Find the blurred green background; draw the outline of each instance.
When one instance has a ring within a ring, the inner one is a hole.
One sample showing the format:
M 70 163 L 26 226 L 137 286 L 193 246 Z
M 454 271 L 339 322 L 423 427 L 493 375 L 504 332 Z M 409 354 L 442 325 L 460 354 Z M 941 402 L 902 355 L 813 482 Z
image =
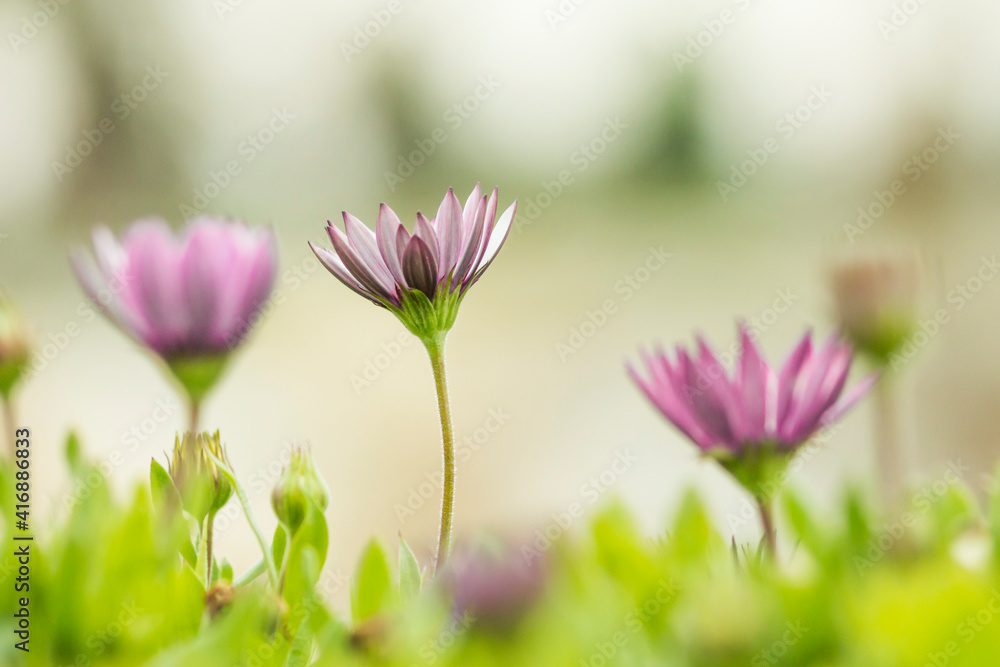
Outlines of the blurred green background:
M 0 283 L 22 306 L 37 340 L 36 373 L 20 395 L 20 422 L 35 432 L 35 513 L 59 513 L 86 488 L 72 488 L 56 454 L 68 429 L 78 429 L 90 457 L 104 462 L 107 483 L 123 495 L 170 446 L 185 417 L 173 389 L 146 355 L 90 310 L 69 270 L 66 255 L 99 222 L 120 230 L 138 216 L 161 215 L 177 226 L 200 210 L 275 226 L 283 260 L 273 303 L 204 411 L 205 426 L 219 428 L 267 531 L 273 527 L 268 494 L 292 443 L 309 443 L 332 492 L 328 569 L 347 571 L 370 535 L 390 540 L 400 531 L 425 559 L 434 543 L 438 511 L 439 438 L 427 359 L 394 318 L 353 295 L 320 267 L 305 245 L 346 209 L 373 225 L 379 202 L 386 201 L 409 223 L 418 209 L 432 213 L 449 185 L 463 198 L 477 181 L 499 187 L 502 207 L 517 197 L 520 214 L 500 258 L 466 301 L 448 347 L 457 434 L 471 438 L 459 454 L 457 530 L 486 526 L 527 534 L 576 502 L 591 507 L 619 495 L 657 532 L 689 484 L 709 491 L 717 521 L 752 540 L 756 525 L 735 520 L 746 499 L 654 413 L 627 379 L 622 366 L 641 343 L 687 341 L 699 330 L 725 349 L 735 340 L 735 317 L 761 320 L 761 346 L 776 361 L 808 326 L 824 334 L 835 325 L 827 276 L 833 260 L 886 249 L 918 248 L 928 270 L 922 293 L 925 318 L 941 307 L 953 315 L 901 371 L 913 473 L 934 476 L 956 459 L 972 467 L 968 483 L 982 492 L 998 446 L 1000 288 L 984 261 L 997 253 L 1000 162 L 1000 49 L 994 35 L 1000 7 L 981 0 L 940 3 L 746 1 L 700 3 L 407 0 L 349 3 L 243 0 L 163 3 L 92 0 L 7 1 L 0 6 L 0 147 Z M 867 483 L 873 474 L 869 404 L 862 404 L 826 446 L 797 469 L 791 483 L 822 499 L 838 495 L 845 478 Z M 233 503 L 217 523 L 216 548 L 240 570 L 256 561 L 251 535 Z M 626 451 L 637 462 L 595 492 L 591 483 Z M 656 251 L 672 254 L 656 271 L 642 270 Z

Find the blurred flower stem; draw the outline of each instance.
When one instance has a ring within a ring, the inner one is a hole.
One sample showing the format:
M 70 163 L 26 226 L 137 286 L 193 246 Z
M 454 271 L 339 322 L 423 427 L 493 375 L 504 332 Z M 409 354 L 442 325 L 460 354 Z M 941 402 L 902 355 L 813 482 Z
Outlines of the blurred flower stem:
M 263 573 L 266 571 L 267 567 L 265 562 L 263 559 L 259 561 L 236 580 L 232 584 L 237 587 L 247 585 L 252 582 Z
M 905 459 L 900 415 L 899 394 L 897 384 L 890 374 L 884 372 L 874 387 L 874 397 L 876 410 L 875 421 L 878 467 L 883 500 L 887 510 L 891 512 L 902 490 L 902 480 L 905 475 Z
M 759 496 L 755 498 L 758 505 L 767 550 L 772 558 L 777 558 L 777 543 L 771 508 L 767 499 Z
M 441 519 L 439 539 L 435 567 L 435 571 L 439 571 L 447 559 L 450 543 L 453 519 L 455 487 L 455 464 L 454 435 L 447 388 L 444 345 L 445 341 L 445 332 L 440 332 L 435 336 L 424 341 L 432 366 L 441 424 L 443 445 L 443 474 Z
M 197 431 L 200 413 L 200 401 L 192 398 L 189 405 L 189 426 L 188 428 L 189 432 L 193 434 L 199 432 Z

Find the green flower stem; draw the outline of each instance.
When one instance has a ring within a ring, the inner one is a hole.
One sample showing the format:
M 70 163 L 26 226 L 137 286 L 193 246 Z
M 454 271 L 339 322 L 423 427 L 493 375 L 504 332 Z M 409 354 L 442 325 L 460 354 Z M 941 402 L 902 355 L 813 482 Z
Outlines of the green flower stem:
M 760 497 L 756 497 L 764 533 L 764 539 L 769 553 L 771 557 L 776 557 L 777 553 L 777 545 L 776 536 L 771 509 L 767 499 Z
M 887 511 L 892 512 L 902 490 L 904 471 L 904 452 L 898 396 L 896 390 L 895 382 L 887 373 L 883 373 L 873 388 L 876 411 L 876 438 L 877 456 L 883 501 Z
M 206 538 L 208 521 L 207 515 L 202 520 L 199 526 L 198 550 L 194 570 L 199 581 L 207 592 L 208 588 L 208 582 L 204 577 L 206 570 L 205 564 L 207 557 L 207 542 Z
M 289 556 L 291 549 L 291 536 L 288 536 L 286 543 L 284 551 L 283 549 L 282 561 L 279 573 L 279 583 L 277 592 L 280 596 L 283 592 L 289 561 Z
M 189 404 L 189 426 L 188 431 L 193 435 L 197 433 L 197 431 L 200 413 L 200 401 L 192 399 Z
M 265 561 L 262 559 L 236 580 L 233 585 L 236 586 L 244 586 L 249 584 L 266 571 L 267 567 Z
M 206 590 L 211 586 L 213 567 L 213 544 L 214 522 L 215 512 L 209 512 L 206 518 L 206 525 L 203 538 L 206 545 L 205 554 L 206 552 Z
M 425 341 L 425 346 L 429 355 L 434 378 L 441 424 L 443 447 L 443 482 L 441 520 L 435 571 L 440 570 L 447 558 L 450 546 L 453 519 L 455 488 L 455 462 L 454 435 L 447 388 L 445 364 L 444 343 L 445 333 L 440 333 L 433 339 Z
M 260 546 L 266 564 L 270 582 L 272 586 L 277 587 L 278 583 L 278 576 L 271 552 L 263 535 L 253 516 L 246 492 L 236 477 L 227 461 L 222 460 L 206 448 L 205 451 L 219 469 L 227 478 L 235 490 L 238 499 L 250 526 Z

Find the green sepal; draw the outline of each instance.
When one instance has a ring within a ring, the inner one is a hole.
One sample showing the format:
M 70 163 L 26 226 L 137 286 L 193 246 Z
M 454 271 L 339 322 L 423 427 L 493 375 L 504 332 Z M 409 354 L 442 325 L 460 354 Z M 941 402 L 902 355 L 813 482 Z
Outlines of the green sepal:
M 794 452 L 782 449 L 773 443 L 766 442 L 743 448 L 738 454 L 726 449 L 719 448 L 707 451 L 706 456 L 715 460 L 758 500 L 768 501 L 773 498 L 784 480 L 786 468 Z
M 197 404 L 202 402 L 221 376 L 228 360 L 228 354 L 219 354 L 217 355 L 189 357 L 181 356 L 167 360 L 167 365 L 172 374 L 182 386 L 191 401 Z
M 387 305 L 409 331 L 426 344 L 436 341 L 454 325 L 464 293 L 460 288 L 452 291 L 450 278 L 439 285 L 433 300 L 429 299 L 424 293 L 418 290 L 400 290 L 400 306 Z

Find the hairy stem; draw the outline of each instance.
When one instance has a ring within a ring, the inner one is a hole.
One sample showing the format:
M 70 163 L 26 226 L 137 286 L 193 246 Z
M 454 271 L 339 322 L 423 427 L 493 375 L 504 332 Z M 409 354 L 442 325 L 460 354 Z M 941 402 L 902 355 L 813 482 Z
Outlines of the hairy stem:
M 214 513 L 210 511 L 206 518 L 206 524 L 204 537 L 206 544 L 206 559 L 207 563 L 206 580 L 206 590 L 211 586 L 213 567 L 213 543 L 214 521 Z
M 441 424 L 443 447 L 443 470 L 442 503 L 440 529 L 435 567 L 435 571 L 440 570 L 447 558 L 450 546 L 454 508 L 455 484 L 455 457 L 453 428 L 447 388 L 444 347 L 444 334 L 434 340 L 425 343 L 430 358 L 434 379 Z

